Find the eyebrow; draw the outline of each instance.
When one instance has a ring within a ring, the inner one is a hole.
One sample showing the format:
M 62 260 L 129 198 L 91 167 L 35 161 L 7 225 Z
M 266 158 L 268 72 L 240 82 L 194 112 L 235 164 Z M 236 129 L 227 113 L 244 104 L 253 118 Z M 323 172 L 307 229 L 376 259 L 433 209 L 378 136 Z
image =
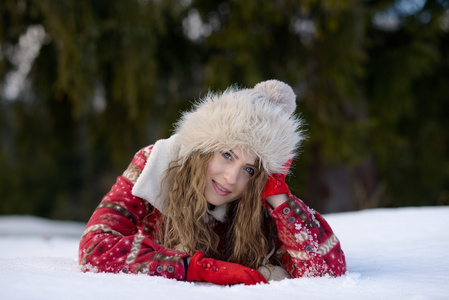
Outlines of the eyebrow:
M 237 159 L 240 159 L 234 152 L 233 150 L 230 150 L 231 154 Z
M 240 159 L 235 153 L 232 149 L 228 151 L 238 160 L 239 159 Z M 259 168 L 254 164 L 250 164 L 248 163 L 244 165 L 250 166 L 255 168 Z

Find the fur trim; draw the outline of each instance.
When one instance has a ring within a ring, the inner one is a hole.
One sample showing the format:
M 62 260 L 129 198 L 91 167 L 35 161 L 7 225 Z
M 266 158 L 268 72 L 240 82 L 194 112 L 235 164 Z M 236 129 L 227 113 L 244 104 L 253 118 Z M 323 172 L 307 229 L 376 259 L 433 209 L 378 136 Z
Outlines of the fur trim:
M 163 202 L 167 195 L 167 188 L 165 185 L 161 190 L 161 183 L 170 162 L 174 160 L 178 159 L 180 145 L 178 136 L 174 135 L 168 139 L 163 139 L 159 140 L 155 143 L 144 168 L 137 180 L 132 190 L 132 194 L 147 201 L 164 214 Z
M 193 151 L 200 151 L 207 152 L 229 150 L 234 148 L 252 153 L 260 159 L 260 163 L 268 173 L 278 173 L 285 172 L 284 164 L 295 155 L 296 150 L 303 137 L 299 129 L 302 124 L 301 120 L 290 114 L 296 106 L 294 93 L 289 86 L 282 82 L 273 80 L 256 84 L 257 89 L 239 89 L 232 87 L 220 94 L 209 93 L 205 98 L 196 103 L 192 111 L 184 113 L 176 125 L 175 131 L 180 137 L 180 157 L 186 159 Z
M 268 265 L 264 265 L 258 268 L 258 271 L 264 276 L 267 281 L 280 281 L 285 279 L 292 278 L 284 268 L 279 266 L 275 266 L 270 264 Z

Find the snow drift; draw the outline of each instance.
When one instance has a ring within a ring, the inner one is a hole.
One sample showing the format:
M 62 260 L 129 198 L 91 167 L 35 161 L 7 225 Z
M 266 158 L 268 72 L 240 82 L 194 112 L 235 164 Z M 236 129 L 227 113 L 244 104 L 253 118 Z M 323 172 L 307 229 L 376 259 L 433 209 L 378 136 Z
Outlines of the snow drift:
M 264 285 L 224 287 L 201 283 L 189 283 L 144 275 L 92 273 L 81 273 L 77 263 L 78 242 L 86 224 L 81 223 L 49 220 L 28 216 L 0 216 L 0 296 L 1 300 L 24 299 L 84 299 L 185 299 L 255 299 L 259 300 L 288 299 L 414 299 L 449 299 L 449 206 L 436 207 L 377 209 L 324 215 L 340 240 L 347 259 L 348 271 L 345 276 L 338 278 L 311 278 L 289 279 Z

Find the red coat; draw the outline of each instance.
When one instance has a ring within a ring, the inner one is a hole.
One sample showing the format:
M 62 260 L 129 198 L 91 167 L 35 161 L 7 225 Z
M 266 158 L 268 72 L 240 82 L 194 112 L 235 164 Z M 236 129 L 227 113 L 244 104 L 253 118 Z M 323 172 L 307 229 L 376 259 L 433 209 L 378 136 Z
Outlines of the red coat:
M 89 221 L 80 242 L 79 253 L 79 262 L 84 271 L 138 273 L 184 280 L 186 272 L 183 258 L 187 258 L 190 254 L 162 247 L 161 242 L 162 236 L 156 228 L 156 223 L 161 216 L 160 211 L 153 207 L 146 201 L 131 194 L 134 184 L 142 171 L 151 152 L 152 145 L 139 151 L 134 157 L 130 165 L 123 175 L 118 177 L 110 192 L 104 197 Z M 299 199 L 290 194 L 290 199 L 279 207 L 270 211 L 276 223 L 278 230 L 278 247 L 274 253 L 281 259 L 283 268 L 294 278 L 306 276 L 321 276 L 327 274 L 334 276 L 343 275 L 346 271 L 345 257 L 337 238 L 328 224 L 321 215 L 308 207 Z M 222 226 L 214 226 L 219 231 Z M 221 233 L 224 239 L 225 234 Z

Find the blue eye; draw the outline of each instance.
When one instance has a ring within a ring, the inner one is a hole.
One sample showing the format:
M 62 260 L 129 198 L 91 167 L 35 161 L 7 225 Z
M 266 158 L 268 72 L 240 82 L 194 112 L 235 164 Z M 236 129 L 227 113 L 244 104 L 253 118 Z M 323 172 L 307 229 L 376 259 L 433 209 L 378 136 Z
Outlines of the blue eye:
M 232 155 L 230 153 L 226 152 L 222 152 L 223 157 L 229 160 L 232 159 Z
M 245 171 L 247 171 L 250 175 L 254 175 L 255 172 L 253 168 L 249 167 L 245 167 Z

